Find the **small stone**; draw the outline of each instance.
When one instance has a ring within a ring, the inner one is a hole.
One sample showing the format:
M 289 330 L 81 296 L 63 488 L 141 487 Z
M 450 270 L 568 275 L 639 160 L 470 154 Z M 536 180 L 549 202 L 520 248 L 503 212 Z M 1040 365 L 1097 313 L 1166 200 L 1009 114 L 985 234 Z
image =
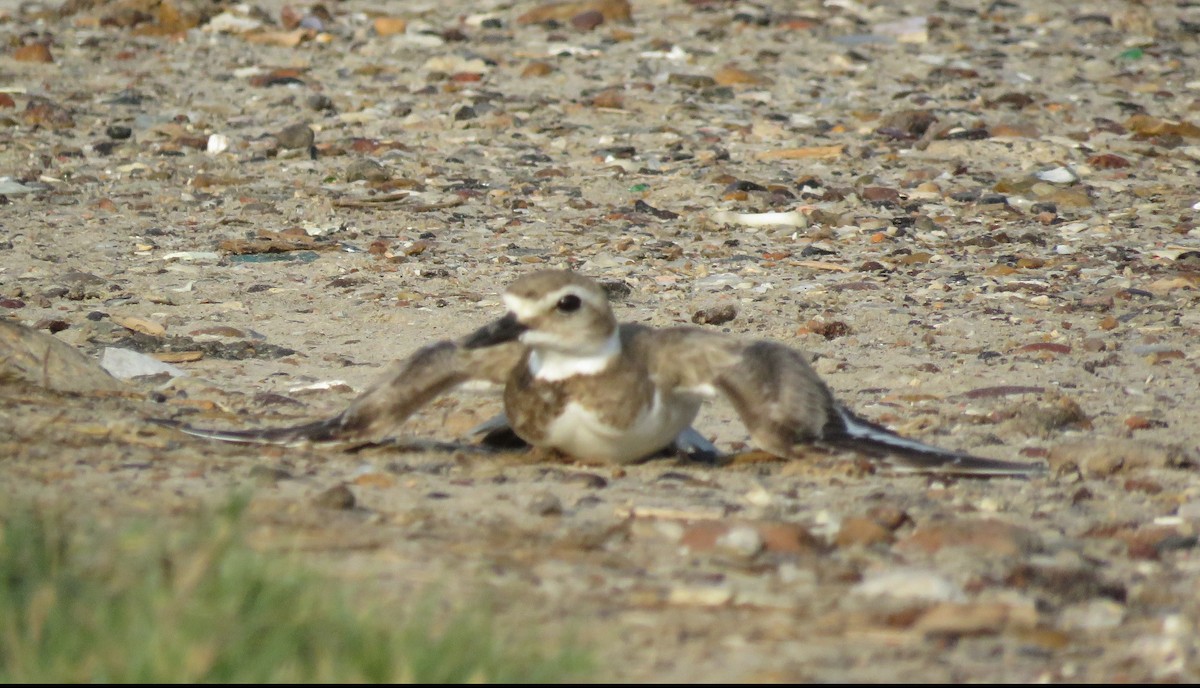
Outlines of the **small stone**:
M 839 547 L 863 546 L 867 547 L 880 544 L 890 544 L 894 539 L 892 532 L 872 519 L 865 517 L 851 517 L 843 520 L 834 542 Z
M 275 137 L 280 147 L 287 150 L 298 149 L 307 149 L 312 147 L 315 139 L 315 135 L 312 129 L 307 124 L 301 123 L 297 123 L 284 128 Z
M 570 24 L 576 29 L 580 31 L 590 31 L 604 23 L 605 19 L 603 14 L 599 10 L 591 9 L 575 15 L 570 18 Z
M 332 99 L 323 94 L 310 94 L 305 100 L 305 105 L 310 109 L 316 111 L 330 111 L 334 109 L 334 105 Z
M 281 468 L 270 466 L 257 465 L 252 467 L 249 473 L 249 477 L 257 484 L 266 486 L 273 485 L 280 481 L 290 479 L 293 477 L 289 472 Z
M 11 55 L 12 59 L 19 62 L 46 63 L 53 63 L 54 59 L 48 46 L 42 43 L 33 43 L 16 48 Z
M 220 134 L 211 134 L 206 141 L 205 149 L 208 154 L 215 155 L 222 153 L 229 149 L 231 142 L 228 136 Z
M 733 527 L 716 539 L 715 547 L 730 554 L 742 557 L 751 557 L 762 551 L 765 545 L 763 538 L 755 528 L 747 525 Z
M 563 511 L 562 503 L 558 497 L 552 493 L 546 491 L 542 491 L 531 496 L 526 506 L 528 512 L 540 516 L 554 516 L 561 515 Z
M 56 130 L 73 128 L 75 123 L 69 110 L 45 98 L 37 97 L 32 97 L 27 103 L 24 111 L 21 116 L 24 123 L 28 126 L 38 126 Z
M 861 192 L 861 197 L 866 201 L 878 204 L 894 202 L 900 200 L 900 192 L 896 189 L 886 187 L 874 186 L 870 186 L 864 188 Z
M 697 310 L 692 316 L 691 321 L 696 324 L 721 325 L 736 319 L 738 313 L 737 306 L 731 303 L 727 303 Z
M 345 484 L 341 484 L 328 489 L 320 493 L 313 498 L 313 504 L 317 507 L 336 510 L 349 510 L 355 508 L 357 501 L 353 492 Z
M 1076 471 L 1089 478 L 1100 478 L 1119 472 L 1151 467 L 1158 468 L 1186 466 L 1196 464 L 1197 458 L 1181 447 L 1160 445 L 1148 441 L 1105 438 L 1059 444 L 1051 448 L 1047 458 L 1051 470 L 1057 474 Z
M 1109 153 L 1092 155 L 1087 161 L 1089 166 L 1098 169 L 1117 169 L 1130 167 L 1132 163 L 1128 160 L 1120 156 Z
M 375 18 L 373 22 L 373 26 L 376 33 L 380 36 L 387 36 L 405 33 L 407 28 L 407 20 L 403 18 L 391 16 L 381 16 Z
M 520 75 L 524 78 L 529 78 L 545 76 L 553 72 L 555 68 L 550 64 L 543 61 L 534 61 L 525 66 Z
M 683 86 L 699 90 L 700 89 L 709 88 L 717 85 L 714 78 L 704 75 L 699 75 L 679 73 L 671 73 L 668 77 L 668 84 Z
M 854 594 L 866 597 L 887 597 L 895 599 L 937 601 L 964 601 L 965 593 L 959 586 L 935 571 L 915 568 L 892 567 L 868 573 L 863 580 L 851 589 Z
M 618 89 L 605 89 L 593 97 L 591 102 L 594 107 L 608 109 L 624 109 L 624 98 L 622 92 Z
M 913 626 L 915 630 L 930 636 L 976 636 L 998 634 L 1011 625 L 1026 628 L 1036 627 L 1037 614 L 1031 603 L 1026 606 L 1011 607 L 1007 604 L 996 602 L 972 602 L 968 603 L 944 602 L 928 610 Z
M 866 516 L 892 532 L 904 525 L 912 522 L 912 520 L 906 511 L 898 507 L 886 505 L 880 505 L 868 509 Z
M 389 170 L 379 163 L 371 159 L 363 158 L 352 161 L 346 168 L 345 176 L 346 182 L 353 182 L 363 180 L 370 182 L 383 182 L 391 179 L 391 174 Z
M 130 138 L 132 134 L 132 131 L 130 127 L 121 125 L 111 125 L 106 128 L 106 135 L 115 140 L 124 140 Z
M 713 79 L 716 85 L 724 86 L 743 85 L 757 85 L 769 83 L 769 80 L 756 73 L 734 67 L 727 66 L 716 71 L 713 75 Z
M 565 22 L 580 14 L 594 11 L 598 13 L 608 22 L 628 22 L 632 20 L 632 8 L 629 0 L 569 0 L 565 2 L 552 2 L 543 4 L 522 14 L 516 20 L 518 24 L 544 24 L 552 21 Z
M 1064 630 L 1091 632 L 1101 631 L 1119 627 L 1125 618 L 1125 606 L 1115 601 L 1107 599 L 1091 599 L 1065 608 L 1059 614 L 1058 623 Z
M 910 535 L 896 545 L 897 550 L 904 552 L 921 552 L 931 555 L 947 548 L 968 548 L 976 552 L 1000 556 L 1016 556 L 1036 550 L 1041 542 L 1035 531 L 994 519 L 958 519 L 951 521 L 941 521 L 921 525 Z

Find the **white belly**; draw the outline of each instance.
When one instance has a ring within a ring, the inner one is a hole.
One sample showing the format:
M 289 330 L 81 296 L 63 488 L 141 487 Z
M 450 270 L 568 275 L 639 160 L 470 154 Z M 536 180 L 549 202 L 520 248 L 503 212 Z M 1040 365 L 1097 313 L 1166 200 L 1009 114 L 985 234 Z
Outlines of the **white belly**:
M 628 463 L 644 458 L 670 445 L 680 433 L 691 424 L 698 412 L 700 400 L 676 397 L 666 404 L 657 392 L 652 403 L 646 407 L 628 428 L 616 428 L 602 421 L 591 411 L 575 402 L 568 403 L 562 414 L 550 425 L 541 444 L 557 449 L 576 458 L 619 463 Z

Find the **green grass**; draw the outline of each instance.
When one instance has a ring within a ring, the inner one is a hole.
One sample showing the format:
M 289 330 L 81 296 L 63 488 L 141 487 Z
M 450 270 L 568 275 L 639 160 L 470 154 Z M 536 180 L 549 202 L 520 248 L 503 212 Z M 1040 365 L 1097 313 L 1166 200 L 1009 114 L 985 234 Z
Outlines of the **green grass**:
M 242 544 L 235 507 L 226 514 L 205 516 L 170 540 L 145 524 L 102 535 L 67 526 L 65 519 L 24 509 L 0 514 L 0 682 L 396 682 L 551 682 L 573 680 L 588 670 L 587 658 L 567 646 L 548 656 L 532 637 L 499 632 L 487 612 L 459 612 L 439 620 L 436 610 L 448 605 L 429 595 L 403 610 L 376 609 L 368 612 L 353 603 L 345 585 L 303 571 L 293 557 L 261 555 Z

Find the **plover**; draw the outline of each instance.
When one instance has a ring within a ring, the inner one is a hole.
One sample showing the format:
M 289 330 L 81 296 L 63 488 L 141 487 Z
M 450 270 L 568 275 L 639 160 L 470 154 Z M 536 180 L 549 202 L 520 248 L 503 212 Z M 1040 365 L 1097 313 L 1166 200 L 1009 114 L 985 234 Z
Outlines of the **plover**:
M 584 460 L 621 464 L 637 462 L 672 446 L 705 447 L 705 441 L 691 426 L 705 400 L 720 394 L 730 401 L 758 448 L 781 457 L 794 457 L 808 444 L 853 450 L 880 460 L 895 470 L 985 475 L 1026 475 L 1043 470 L 1038 465 L 983 458 L 938 448 L 904 437 L 858 416 L 837 402 L 801 352 L 774 341 L 750 340 L 693 326 L 658 328 L 617 322 L 603 287 L 592 279 L 571 271 L 543 270 L 518 279 L 502 295 L 508 314 L 459 340 L 436 342 L 391 365 L 382 378 L 337 416 L 305 425 L 262 430 L 226 431 L 182 427 L 185 432 L 221 440 L 247 442 L 329 441 L 383 437 L 433 398 L 472 380 L 503 385 L 505 421 L 522 441 Z

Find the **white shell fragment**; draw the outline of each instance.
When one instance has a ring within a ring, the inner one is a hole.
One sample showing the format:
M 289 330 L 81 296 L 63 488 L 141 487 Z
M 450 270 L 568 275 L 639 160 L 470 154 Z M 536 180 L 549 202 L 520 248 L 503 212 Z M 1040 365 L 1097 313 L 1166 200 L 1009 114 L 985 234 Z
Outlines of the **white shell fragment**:
M 219 154 L 228 150 L 231 143 L 229 137 L 222 134 L 211 134 L 208 139 L 206 148 L 206 152 L 211 155 Z
M 752 227 L 781 226 L 808 227 L 808 219 L 804 214 L 798 211 L 751 213 L 740 213 L 729 211 L 718 211 L 711 214 L 711 219 L 715 222 L 723 224 L 731 224 Z

